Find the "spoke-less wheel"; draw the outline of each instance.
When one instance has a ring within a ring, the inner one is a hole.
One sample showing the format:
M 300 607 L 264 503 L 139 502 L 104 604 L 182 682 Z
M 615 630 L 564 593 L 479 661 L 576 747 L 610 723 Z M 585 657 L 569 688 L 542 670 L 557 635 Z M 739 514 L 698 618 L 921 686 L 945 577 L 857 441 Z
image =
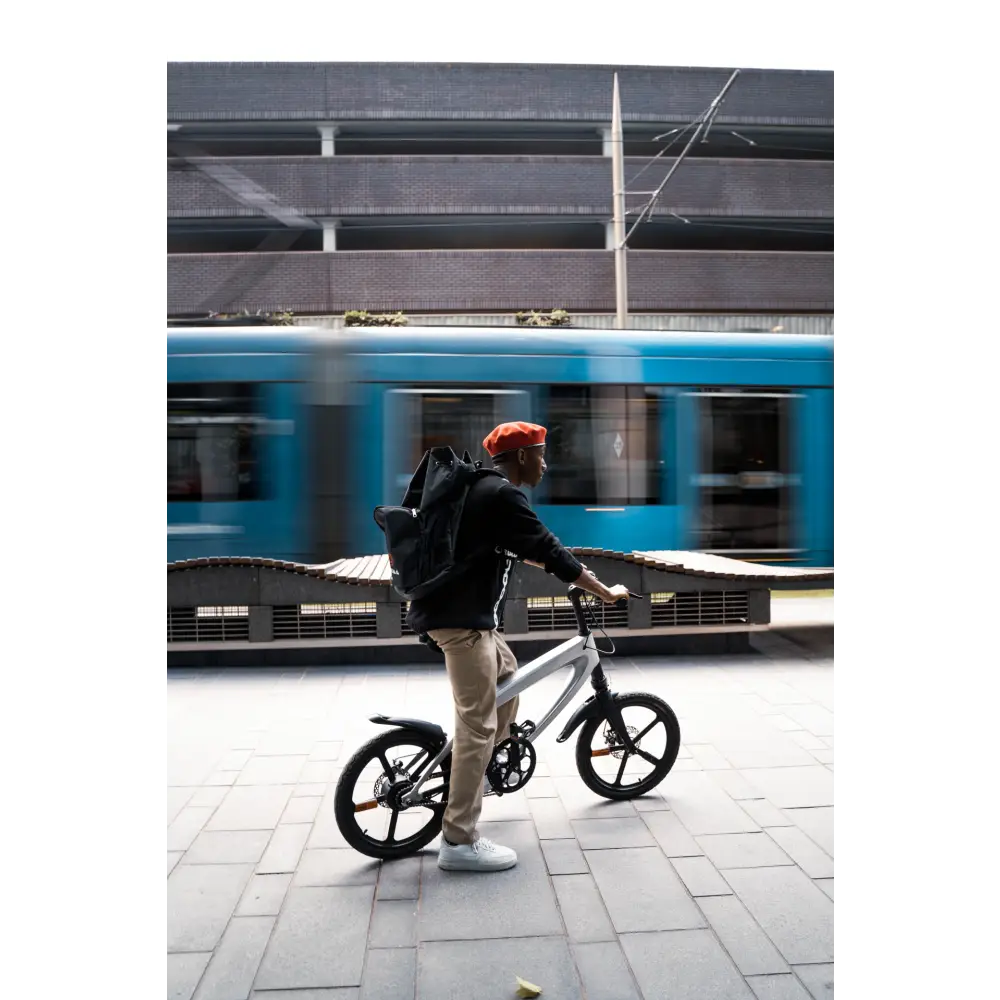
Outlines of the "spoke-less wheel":
M 577 739 L 576 758 L 578 770 L 583 781 L 595 793 L 609 799 L 631 799 L 647 793 L 660 783 L 674 765 L 680 746 L 680 728 L 675 714 L 666 702 L 655 696 L 643 693 L 614 695 L 627 731 L 636 748 L 635 752 L 628 751 L 619 736 L 604 718 L 589 719 L 584 724 Z
M 442 748 L 423 733 L 407 729 L 392 729 L 374 738 L 357 751 L 345 768 L 338 782 L 334 799 L 335 818 L 342 834 L 350 846 L 369 857 L 388 860 L 412 854 L 428 844 L 440 831 L 447 798 L 450 775 L 450 756 L 435 768 L 421 788 L 419 804 L 405 805 L 401 798 L 422 775 Z

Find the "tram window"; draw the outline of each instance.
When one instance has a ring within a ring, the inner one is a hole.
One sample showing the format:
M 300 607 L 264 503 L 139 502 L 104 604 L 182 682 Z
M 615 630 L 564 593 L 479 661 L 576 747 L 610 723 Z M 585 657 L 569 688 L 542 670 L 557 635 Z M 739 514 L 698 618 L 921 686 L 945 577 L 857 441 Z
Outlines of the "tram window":
M 167 458 L 168 502 L 195 502 L 255 500 L 261 497 L 260 431 L 262 422 L 257 388 L 251 383 L 168 383 L 168 439 Z
M 388 422 L 401 436 L 398 444 L 387 442 L 394 480 L 390 487 L 394 490 L 405 487 L 425 451 L 438 446 L 450 446 L 460 457 L 466 449 L 474 461 L 483 461 L 485 467 L 490 469 L 491 463 L 482 442 L 499 423 L 514 420 L 531 420 L 529 394 L 522 390 L 495 388 L 452 388 L 392 389 L 388 394 L 389 407 Z
M 645 505 L 662 503 L 663 457 L 661 453 L 660 428 L 661 399 L 656 393 L 641 386 L 552 385 L 548 393 L 546 462 L 549 468 L 544 481 L 547 487 L 545 502 L 555 504 Z

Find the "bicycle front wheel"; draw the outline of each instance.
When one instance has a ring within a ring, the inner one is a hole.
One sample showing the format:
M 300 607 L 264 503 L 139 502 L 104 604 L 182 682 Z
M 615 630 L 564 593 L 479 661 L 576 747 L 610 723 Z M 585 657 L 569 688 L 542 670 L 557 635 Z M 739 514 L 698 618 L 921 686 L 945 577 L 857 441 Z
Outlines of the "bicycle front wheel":
M 675 763 L 680 747 L 680 727 L 675 714 L 668 704 L 656 696 L 644 692 L 613 695 L 621 711 L 624 724 L 637 752 L 628 751 L 608 721 L 603 718 L 591 718 L 584 723 L 577 740 L 576 761 L 580 776 L 589 789 L 605 798 L 618 800 L 635 798 L 650 791 L 663 780 Z

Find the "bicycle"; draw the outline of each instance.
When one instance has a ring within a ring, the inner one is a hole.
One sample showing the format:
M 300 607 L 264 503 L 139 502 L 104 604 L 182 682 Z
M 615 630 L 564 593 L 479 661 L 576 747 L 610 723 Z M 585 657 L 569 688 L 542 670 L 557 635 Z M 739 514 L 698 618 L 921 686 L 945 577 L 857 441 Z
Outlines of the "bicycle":
M 532 777 L 537 760 L 533 742 L 571 702 L 589 675 L 594 692 L 571 716 L 555 741 L 563 744 L 582 725 L 576 744 L 576 767 L 585 785 L 600 796 L 615 800 L 633 799 L 649 792 L 665 778 L 676 761 L 681 739 L 678 720 L 667 702 L 649 693 L 613 694 L 601 663 L 601 655 L 615 652 L 598 648 L 585 613 L 610 642 L 592 614 L 592 600 L 583 605 L 584 590 L 571 585 L 568 595 L 579 627 L 576 635 L 531 661 L 497 689 L 498 707 L 563 667 L 573 667 L 569 682 L 540 722 L 511 723 L 511 735 L 498 740 L 485 775 L 490 787 L 497 796 L 521 790 Z M 383 860 L 397 859 L 418 852 L 440 833 L 449 789 L 451 741 L 441 726 L 423 720 L 375 715 L 369 721 L 392 728 L 367 742 L 350 758 L 338 782 L 334 798 L 335 820 L 347 844 L 364 855 Z M 630 758 L 653 764 L 652 772 L 636 781 L 623 783 Z M 644 709 L 653 712 L 653 720 L 642 729 L 625 721 L 625 710 Z M 660 725 L 663 729 L 663 756 L 650 752 Z M 382 828 L 386 838 L 375 839 L 376 826 Z M 400 836 L 400 818 L 404 827 L 414 828 Z M 604 761 L 619 761 L 604 772 Z M 357 788 L 362 787 L 364 798 L 356 801 Z M 624 607 L 628 599 L 623 597 L 615 606 Z

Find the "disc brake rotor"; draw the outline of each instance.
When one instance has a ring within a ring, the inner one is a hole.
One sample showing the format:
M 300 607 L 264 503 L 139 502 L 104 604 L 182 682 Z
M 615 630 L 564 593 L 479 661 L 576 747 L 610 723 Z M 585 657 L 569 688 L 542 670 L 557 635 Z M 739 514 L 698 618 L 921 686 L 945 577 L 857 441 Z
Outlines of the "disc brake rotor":
M 619 741 L 616 732 L 608 725 L 606 725 L 603 733 L 606 745 L 614 748 Z M 637 747 L 641 745 L 641 741 L 634 740 L 638 732 L 637 727 L 627 725 L 626 729 L 629 737 L 633 740 L 633 744 Z M 624 747 L 619 746 L 617 749 L 611 750 L 610 755 L 619 760 L 626 751 Z

